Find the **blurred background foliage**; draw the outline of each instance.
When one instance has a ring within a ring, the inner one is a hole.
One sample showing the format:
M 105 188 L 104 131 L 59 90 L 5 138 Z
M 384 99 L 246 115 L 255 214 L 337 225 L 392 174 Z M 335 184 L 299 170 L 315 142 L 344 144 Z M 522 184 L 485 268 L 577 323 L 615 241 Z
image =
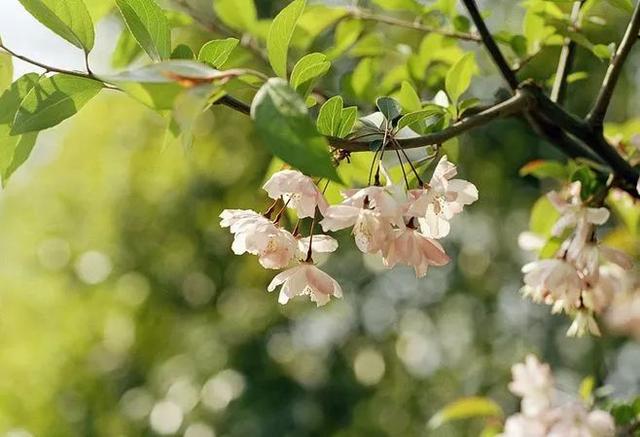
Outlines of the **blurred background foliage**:
M 339 235 L 344 249 L 330 258 L 324 268 L 343 284 L 345 297 L 319 309 L 301 298 L 284 307 L 264 289 L 272 274 L 261 269 L 254 258 L 232 256 L 229 233 L 219 228 L 218 215 L 223 208 L 266 208 L 267 198 L 259 189 L 271 164 L 246 118 L 218 106 L 196 121 L 194 146 L 188 151 L 165 139 L 166 119 L 121 95 L 103 93 L 74 118 L 40 136 L 33 157 L 2 192 L 0 199 L 0 284 L 0 431 L 8 436 L 92 436 L 183 435 L 187 437 L 238 436 L 476 436 L 483 424 L 469 421 L 429 430 L 426 423 L 442 406 L 464 395 L 487 395 L 499 402 L 507 412 L 515 411 L 517 400 L 507 392 L 510 366 L 530 351 L 553 364 L 561 388 L 574 393 L 582 378 L 591 374 L 618 399 L 639 393 L 640 345 L 621 338 L 566 339 L 567 318 L 548 315 L 548 309 L 520 299 L 521 265 L 529 258 L 517 248 L 517 235 L 528 228 L 530 206 L 551 183 L 518 176 L 519 168 L 535 157 L 560 157 L 517 120 L 501 121 L 462 138 L 459 154 L 460 174 L 478 186 L 481 200 L 456 219 L 445 247 L 455 261 L 418 281 L 408 267 L 385 271 L 355 250 L 347 232 Z M 365 114 L 376 96 L 396 91 L 402 79 L 410 79 L 426 100 L 441 89 L 448 59 L 435 62 L 424 78 L 410 76 L 410 60 L 422 41 L 419 33 L 366 23 L 370 36 L 337 61 L 322 85 L 329 94 L 341 92 Z M 584 115 L 607 65 L 580 46 L 575 70 L 589 73 L 587 78 L 570 86 L 568 107 Z M 640 58 L 634 55 L 612 106 L 613 120 L 622 122 L 638 112 L 637 68 Z M 519 32 L 525 10 L 518 2 L 482 2 L 492 29 Z M 502 85 L 484 55 L 477 53 L 483 74 L 475 80 L 470 94 L 490 102 Z M 521 72 L 543 83 L 552 76 L 560 47 L 552 46 L 530 61 Z M 589 37 L 606 45 L 620 33 L 627 14 L 601 3 L 600 11 L 611 23 L 595 28 Z M 173 39 L 197 48 L 212 36 L 193 25 L 179 27 Z M 93 12 L 108 22 L 101 37 L 116 40 L 117 18 L 108 14 L 109 2 L 95 0 Z M 443 56 L 455 58 L 462 48 L 477 50 L 476 44 L 443 41 Z M 637 252 L 639 244 L 633 232 L 618 229 L 618 245 Z M 260 18 L 272 16 L 285 2 L 258 0 Z M 325 48 L 333 44 L 332 30 L 324 30 L 312 44 Z M 638 129 L 611 125 L 612 134 L 620 132 L 630 141 Z M 242 50 L 228 65 L 256 64 Z M 210 4 L 193 2 L 209 18 Z

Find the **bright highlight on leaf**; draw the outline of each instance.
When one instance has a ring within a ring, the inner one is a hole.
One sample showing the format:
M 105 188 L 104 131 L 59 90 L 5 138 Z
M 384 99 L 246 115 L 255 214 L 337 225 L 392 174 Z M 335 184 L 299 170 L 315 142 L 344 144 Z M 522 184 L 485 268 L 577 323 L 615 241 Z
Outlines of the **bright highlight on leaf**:
M 437 428 L 448 422 L 477 417 L 503 417 L 503 412 L 500 406 L 491 399 L 483 397 L 467 397 L 455 401 L 447 405 L 432 417 L 429 422 L 429 427 L 433 429 Z
M 311 53 L 306 55 L 297 62 L 292 71 L 290 81 L 291 86 L 303 96 L 306 96 L 312 89 L 313 85 L 317 79 L 325 75 L 331 67 L 331 63 L 325 59 L 327 59 L 326 55 L 319 53 Z
M 103 88 L 103 84 L 98 81 L 65 74 L 59 74 L 49 77 L 42 77 L 23 99 L 15 117 L 11 131 L 12 135 L 43 130 L 54 126 L 77 113 L 81 108 Z
M 198 60 L 206 63 L 216 68 L 221 68 L 228 59 L 232 52 L 240 42 L 237 38 L 227 38 L 225 39 L 212 40 L 203 45 L 198 55 Z
M 279 76 L 286 79 L 287 75 L 288 50 L 295 27 L 298 20 L 302 14 L 306 5 L 306 0 L 294 0 L 275 17 L 271 25 L 267 39 L 267 50 L 270 63 L 275 73 Z
M 26 10 L 45 26 L 75 46 L 84 50 L 87 54 L 93 47 L 95 38 L 93 24 L 91 17 L 85 5 L 82 0 L 19 0 Z
M 454 64 L 446 75 L 445 82 L 445 89 L 452 104 L 456 105 L 461 95 L 469 88 L 473 74 L 474 74 L 476 69 L 475 58 L 473 53 L 467 53 Z
M 156 62 L 161 60 L 168 59 L 171 53 L 171 34 L 168 21 L 164 13 L 154 0 L 116 0 L 116 3 L 124 19 L 127 26 L 137 41 L 147 54 Z

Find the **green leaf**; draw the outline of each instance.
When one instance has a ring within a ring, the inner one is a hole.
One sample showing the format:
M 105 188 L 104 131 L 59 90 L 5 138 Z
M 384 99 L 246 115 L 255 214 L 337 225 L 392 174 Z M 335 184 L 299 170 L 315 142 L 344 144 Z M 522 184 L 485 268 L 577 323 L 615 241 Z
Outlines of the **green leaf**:
M 551 203 L 546 196 L 542 196 L 537 200 L 532 208 L 530 218 L 529 227 L 532 232 L 546 237 L 549 236 L 554 225 L 560 216 L 558 212 Z
M 407 81 L 402 81 L 401 88 L 397 96 L 401 105 L 406 112 L 414 112 L 418 111 L 422 109 L 422 105 L 421 100 L 416 91 L 411 84 Z
M 328 144 L 323 136 L 319 134 L 309 116 L 304 101 L 282 78 L 271 78 L 260 88 L 253 101 L 250 114 L 255 121 L 255 127 L 258 135 L 274 155 L 306 174 L 323 177 L 336 181 L 340 180 L 333 165 Z
M 213 0 L 213 7 L 216 14 L 223 23 L 239 31 L 251 31 L 257 22 L 257 11 L 253 0 Z
M 453 105 L 457 104 L 459 97 L 467 90 L 471 83 L 471 79 L 476 69 L 475 59 L 473 53 L 467 53 L 455 63 L 447 73 L 445 81 L 445 89 Z
M 348 11 L 344 8 L 334 8 L 319 4 L 308 6 L 298 21 L 292 40 L 296 47 L 302 50 L 306 50 L 321 33 L 328 27 L 346 15 Z
M 384 115 L 385 119 L 391 122 L 400 116 L 402 112 L 402 109 L 399 103 L 394 99 L 390 97 L 379 97 L 376 101 L 376 105 L 379 111 Z
M 520 169 L 519 174 L 522 176 L 531 175 L 539 179 L 548 178 L 563 180 L 567 179 L 568 175 L 567 171 L 564 165 L 556 161 L 540 160 L 535 160 L 528 163 Z
M 225 64 L 232 52 L 237 46 L 239 44 L 239 40 L 235 38 L 227 38 L 225 39 L 219 39 L 210 41 L 203 45 L 198 55 L 198 60 L 206 63 L 216 68 L 220 68 Z
M 603 60 L 609 60 L 613 56 L 615 49 L 615 44 L 613 43 L 608 45 L 601 44 L 597 44 L 592 46 L 591 50 L 594 55 Z
M 34 73 L 30 73 L 21 77 L 17 80 L 6 90 L 0 96 L 0 175 L 5 186 L 10 175 L 25 161 L 34 145 L 38 133 L 31 133 L 23 135 L 11 135 L 11 126 L 21 102 L 28 93 L 38 83 L 38 75 Z
M 176 98 L 171 116 L 170 127 L 174 136 L 180 137 L 182 145 L 185 150 L 191 148 L 193 141 L 193 127 L 196 121 L 210 105 L 210 102 L 213 94 L 218 87 L 211 84 L 204 84 L 186 90 Z
M 195 59 L 195 55 L 192 49 L 188 45 L 184 44 L 178 44 L 172 52 L 170 56 L 171 59 L 193 60 Z
M 23 99 L 15 117 L 11 132 L 13 135 L 42 130 L 56 125 L 75 114 L 92 98 L 102 89 L 103 83 L 94 80 L 65 74 L 59 74 L 49 77 L 42 77 Z
M 319 133 L 331 136 L 337 136 L 342 116 L 343 100 L 341 96 L 334 96 L 328 100 L 321 106 L 316 123 Z
M 387 10 L 398 11 L 403 11 L 401 10 L 409 11 L 417 13 L 421 13 L 423 9 L 423 6 L 415 0 L 373 0 L 373 4 L 374 3 L 382 8 Z
M 330 60 L 334 60 L 340 56 L 356 43 L 364 28 L 364 26 L 362 22 L 358 20 L 341 20 L 336 28 L 334 35 L 334 46 L 325 52 Z
M 171 51 L 171 35 L 169 23 L 162 9 L 156 4 L 154 0 L 116 0 L 116 3 L 121 13 L 128 28 L 145 52 L 156 62 L 162 60 L 169 58 Z
M 0 91 L 2 91 L 8 87 L 11 84 L 13 76 L 13 69 L 12 56 L 7 53 L 0 53 Z
M 484 397 L 468 397 L 454 401 L 443 408 L 430 419 L 428 424 L 431 429 L 437 428 L 444 424 L 452 421 L 477 417 L 503 417 L 503 412 L 501 407 L 492 400 Z
M 429 117 L 442 114 L 442 110 L 432 107 L 421 110 L 412 112 L 402 116 L 398 122 L 397 129 L 398 130 L 411 125 L 422 121 Z
M 116 85 L 133 97 L 151 108 L 159 110 L 172 109 L 176 98 L 186 87 L 213 81 L 220 72 L 202 63 L 186 60 L 171 60 L 146 66 L 139 69 L 124 72 L 114 75 L 99 76 L 103 81 Z
M 306 0 L 294 0 L 275 17 L 271 25 L 267 39 L 267 52 L 270 63 L 275 73 L 282 78 L 287 78 L 287 56 L 290 43 L 296 24 L 302 13 L 306 5 Z
M 93 48 L 95 36 L 92 19 L 85 5 L 82 0 L 19 0 L 25 9 L 40 22 L 54 32 L 75 46 L 83 50 L 87 53 Z
M 631 0 L 608 0 L 609 3 L 614 6 L 624 11 L 629 13 L 633 12 L 633 4 Z
M 326 55 L 319 53 L 311 53 L 306 55 L 297 62 L 292 71 L 290 81 L 291 86 L 302 95 L 306 96 L 311 90 L 315 80 L 327 73 L 331 66 L 331 62 L 327 61 Z
M 120 69 L 126 67 L 132 63 L 142 52 L 142 49 L 135 39 L 131 32 L 126 28 L 124 28 L 120 35 L 114 52 L 111 59 L 111 64 L 113 68 Z
M 358 117 L 358 111 L 356 106 L 350 106 L 352 107 L 343 108 L 341 112 L 341 119 L 337 134 L 338 137 L 343 138 L 351 133 Z

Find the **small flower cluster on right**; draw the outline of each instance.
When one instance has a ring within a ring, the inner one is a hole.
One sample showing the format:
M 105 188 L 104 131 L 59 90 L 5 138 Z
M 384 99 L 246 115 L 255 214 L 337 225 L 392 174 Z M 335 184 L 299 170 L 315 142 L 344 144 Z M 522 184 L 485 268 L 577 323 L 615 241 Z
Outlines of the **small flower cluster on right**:
M 575 319 L 566 334 L 570 336 L 581 336 L 588 332 L 595 335 L 600 335 L 600 330 L 594 316 L 606 313 L 616 295 L 621 293 L 626 281 L 627 271 L 633 267 L 632 259 L 623 252 L 600 244 L 596 235 L 596 226 L 604 224 L 609 218 L 609 210 L 604 207 L 590 207 L 583 202 L 580 196 L 581 182 L 573 182 L 562 192 L 552 191 L 546 196 L 561 215 L 551 230 L 552 236 L 562 242 L 554 257 L 535 261 L 523 266 L 524 280 L 523 294 L 536 302 L 551 305 L 553 313 L 564 312 Z M 526 249 L 539 249 L 544 245 L 544 241 L 531 234 L 522 234 L 520 240 L 521 246 Z
M 510 391 L 521 398 L 521 411 L 507 418 L 502 437 L 565 437 L 569 436 L 592 437 L 613 437 L 615 433 L 615 425 L 613 417 L 606 411 L 595 409 L 589 409 L 585 403 L 576 401 L 562 404 L 556 402 L 555 394 L 556 389 L 551 370 L 548 364 L 541 363 L 535 355 L 528 355 L 523 363 L 518 363 L 512 367 L 512 381 L 509 386 Z

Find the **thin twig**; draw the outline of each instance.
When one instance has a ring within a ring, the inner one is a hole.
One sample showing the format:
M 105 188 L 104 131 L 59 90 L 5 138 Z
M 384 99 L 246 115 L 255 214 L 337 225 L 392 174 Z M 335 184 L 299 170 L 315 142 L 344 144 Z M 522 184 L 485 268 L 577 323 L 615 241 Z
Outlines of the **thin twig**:
M 359 8 L 348 9 L 348 14 L 350 17 L 358 20 L 374 22 L 428 33 L 434 33 L 462 40 L 476 42 L 481 42 L 482 40 L 479 35 L 472 33 L 459 32 L 426 25 L 418 21 L 406 21 L 394 17 L 379 15 L 369 12 Z
M 483 43 L 504 79 L 513 91 L 514 91 L 518 88 L 519 82 L 511 68 L 507 62 L 486 25 L 475 3 L 475 0 L 463 0 L 466 7 L 473 22 L 478 30 Z
M 624 35 L 608 68 L 598 95 L 594 105 L 587 118 L 589 124 L 601 129 L 609 104 L 626 60 L 634 44 L 638 38 L 640 30 L 640 1 L 636 5 L 631 18 Z
M 0 48 L 12 56 L 23 61 L 43 69 L 47 72 L 52 72 L 76 76 L 90 79 L 103 82 L 90 72 L 83 72 L 63 69 L 45 64 L 34 60 L 23 55 L 21 55 L 8 48 L 1 43 L 0 44 Z
M 555 77 L 551 93 L 551 100 L 560 104 L 563 102 L 568 84 L 567 82 L 567 78 L 571 71 L 576 49 L 576 43 L 570 38 L 566 38 L 562 49 L 560 55 Z M 580 14 L 580 10 L 585 0 L 578 0 L 573 3 L 570 19 L 573 25 L 576 26 L 578 22 Z

